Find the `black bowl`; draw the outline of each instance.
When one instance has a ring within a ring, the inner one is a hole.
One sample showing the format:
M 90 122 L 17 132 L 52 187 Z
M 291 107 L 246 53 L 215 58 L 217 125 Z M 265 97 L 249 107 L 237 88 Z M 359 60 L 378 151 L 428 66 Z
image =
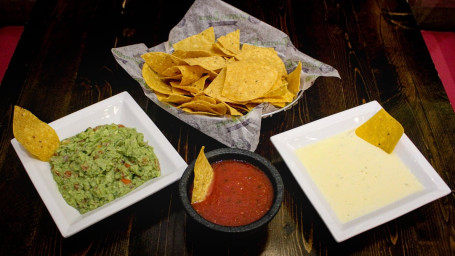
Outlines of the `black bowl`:
M 194 179 L 194 169 L 195 159 L 191 162 L 184 172 L 179 182 L 179 195 L 184 208 L 190 218 L 204 227 L 210 230 L 223 233 L 236 234 L 249 233 L 264 227 L 270 221 L 271 221 L 278 211 L 281 205 L 283 197 L 283 181 L 278 171 L 269 161 L 255 153 L 248 151 L 239 149 L 227 148 L 223 148 L 208 152 L 205 154 L 209 162 L 212 163 L 224 160 L 238 160 L 247 162 L 255 166 L 261 170 L 267 175 L 271 182 L 274 190 L 274 199 L 271 207 L 267 213 L 260 219 L 252 223 L 241 226 L 224 226 L 210 222 L 199 215 L 192 206 L 189 191 Z

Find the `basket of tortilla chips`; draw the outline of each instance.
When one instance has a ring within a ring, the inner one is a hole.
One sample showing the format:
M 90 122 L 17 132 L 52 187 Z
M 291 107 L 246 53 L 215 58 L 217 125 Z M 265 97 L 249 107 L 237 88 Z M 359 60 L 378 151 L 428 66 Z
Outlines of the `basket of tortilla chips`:
M 294 47 L 285 33 L 221 1 L 196 0 L 180 22 L 170 32 L 168 41 L 148 49 L 143 43 L 111 49 L 117 61 L 142 87 L 146 96 L 159 106 L 181 120 L 228 146 L 254 151 L 259 141 L 261 119 L 290 108 L 297 102 L 304 90 L 310 87 L 318 76 L 339 76 L 335 69 L 300 52 Z

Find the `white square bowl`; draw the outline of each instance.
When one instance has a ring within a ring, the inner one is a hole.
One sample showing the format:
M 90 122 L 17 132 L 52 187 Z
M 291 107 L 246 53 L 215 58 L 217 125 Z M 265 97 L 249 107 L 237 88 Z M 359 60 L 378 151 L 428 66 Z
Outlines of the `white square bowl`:
M 368 103 L 295 128 L 271 137 L 271 140 L 300 186 L 338 243 L 387 222 L 450 193 L 450 189 L 426 159 L 404 133 L 393 152 L 395 153 L 417 178 L 424 187 L 424 189 L 370 213 L 345 223 L 340 222 L 334 212 L 314 182 L 294 151 L 299 148 L 319 141 L 345 131 L 354 129 L 366 121 L 382 108 L 376 100 Z
M 178 180 L 186 169 L 187 164 L 148 116 L 127 92 L 123 92 L 66 116 L 48 124 L 55 129 L 60 139 L 68 138 L 81 132 L 90 127 L 111 123 L 122 124 L 144 134 L 144 139 L 153 147 L 160 164 L 161 176 L 148 181 L 129 193 L 113 201 L 94 210 L 81 215 L 76 209 L 66 203 L 58 189 L 57 185 L 52 176 L 49 163 L 38 160 L 26 151 L 16 139 L 10 140 L 26 171 L 55 222 L 63 237 L 68 237 L 109 216 L 139 201 Z

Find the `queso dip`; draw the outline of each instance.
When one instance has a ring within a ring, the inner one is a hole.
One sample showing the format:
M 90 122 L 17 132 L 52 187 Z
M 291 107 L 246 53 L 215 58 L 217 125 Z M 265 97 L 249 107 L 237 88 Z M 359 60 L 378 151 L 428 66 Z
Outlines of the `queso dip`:
M 369 213 L 423 189 L 423 185 L 418 180 L 394 153 L 389 154 L 358 137 L 352 129 L 310 145 L 305 146 L 296 150 L 296 154 L 305 167 L 310 176 L 333 210 L 340 221 L 344 223 Z

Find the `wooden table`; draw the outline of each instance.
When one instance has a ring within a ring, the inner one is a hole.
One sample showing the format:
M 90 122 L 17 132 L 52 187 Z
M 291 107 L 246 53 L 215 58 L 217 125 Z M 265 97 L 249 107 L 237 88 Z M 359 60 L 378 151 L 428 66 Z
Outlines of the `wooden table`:
M 19 105 L 30 110 L 45 122 L 50 122 L 123 91 L 128 91 L 157 125 L 186 162 L 192 161 L 203 144 L 209 150 L 224 147 L 220 143 L 175 118 L 148 100 L 140 87 L 116 62 L 110 52 L 111 48 L 139 43 L 152 46 L 165 41 L 171 28 L 176 25 L 193 1 L 86 1 L 46 1 L 38 0 L 4 79 L 0 87 L 1 134 L 0 155 L 0 255 L 197 255 L 205 253 L 212 255 L 338 255 L 342 254 L 371 255 L 455 255 L 454 193 L 428 204 L 392 221 L 340 243 L 336 242 L 271 143 L 269 138 L 273 135 L 373 100 L 380 102 L 384 108 L 403 124 L 406 133 L 451 189 L 455 186 L 455 116 L 409 7 L 405 0 L 327 1 L 290 0 L 250 1 L 226 1 L 234 6 L 287 33 L 296 47 L 303 52 L 334 67 L 339 71 L 341 78 L 319 78 L 292 109 L 263 120 L 259 145 L 256 152 L 271 161 L 281 173 L 285 186 L 284 200 L 280 210 L 268 226 L 268 231 L 246 239 L 203 242 L 198 232 L 190 224 L 178 198 L 177 183 L 172 184 L 159 192 L 68 238 L 63 238 L 29 178 L 11 145 L 13 105 Z

